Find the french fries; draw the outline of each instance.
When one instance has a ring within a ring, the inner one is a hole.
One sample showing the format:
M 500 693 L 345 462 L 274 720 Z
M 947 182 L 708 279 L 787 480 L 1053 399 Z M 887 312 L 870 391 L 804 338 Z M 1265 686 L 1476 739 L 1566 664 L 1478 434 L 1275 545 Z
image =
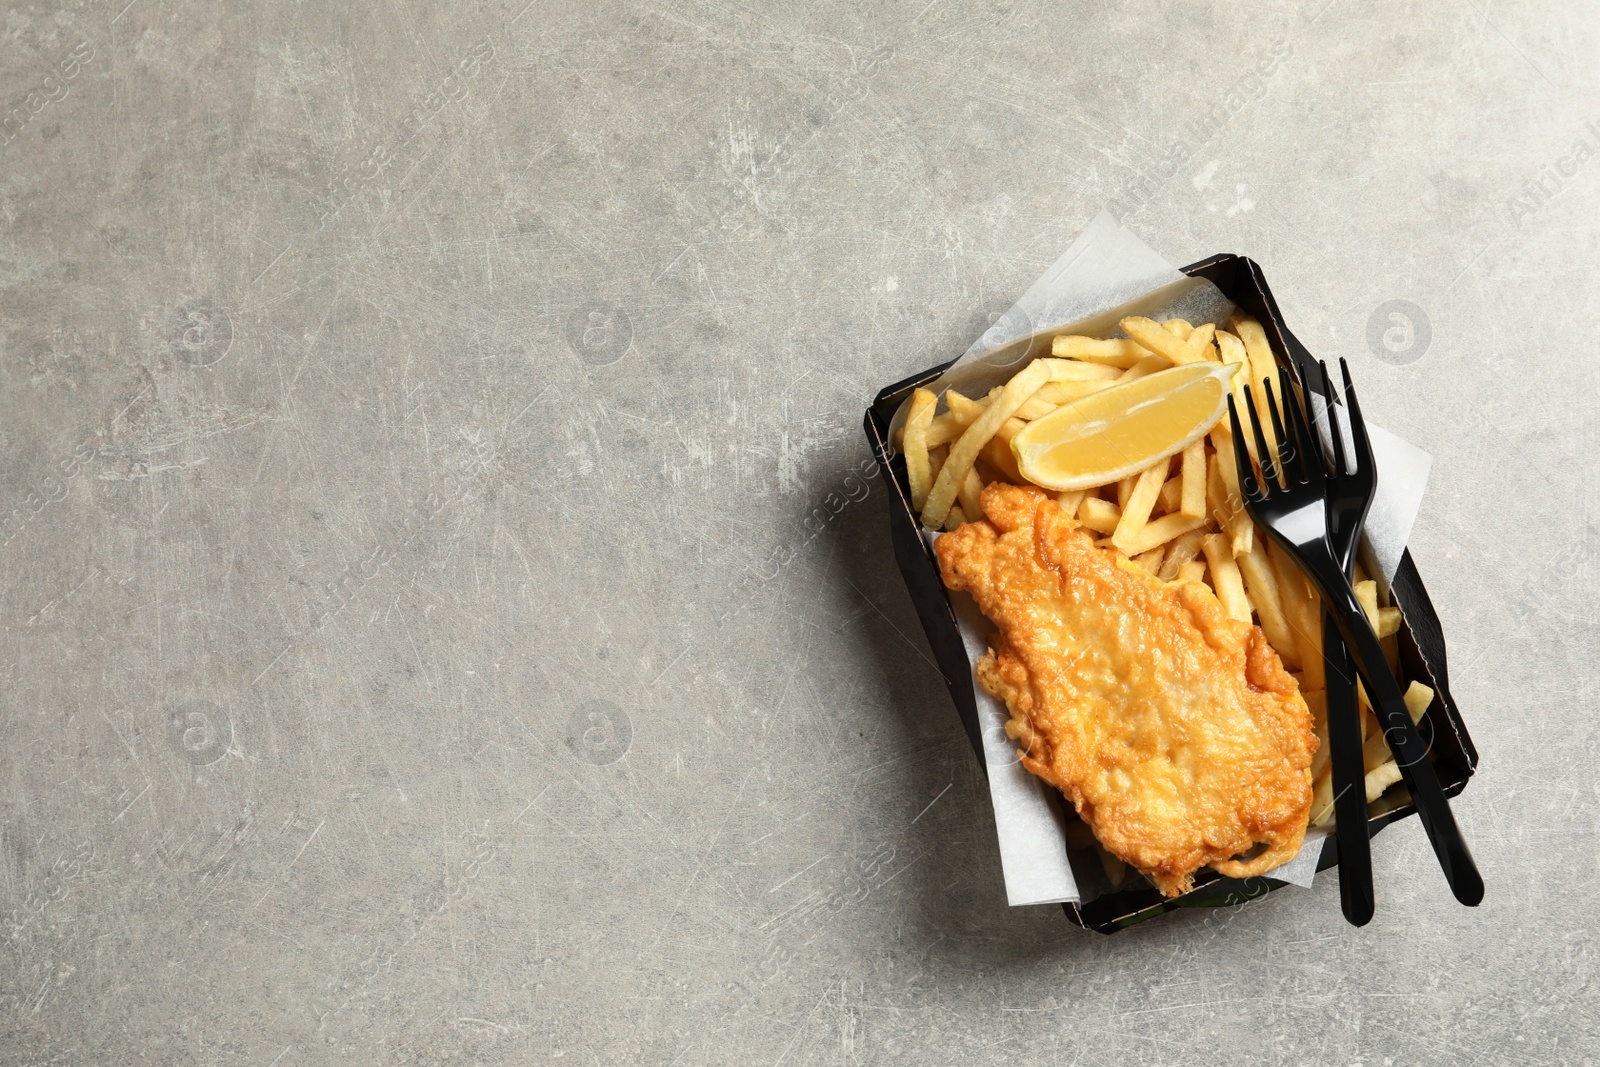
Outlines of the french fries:
M 1125 508 L 1132 496 L 1140 476 L 1136 474 L 1122 479 L 1116 484 L 1116 495 L 1119 508 Z
M 1156 575 L 1160 568 L 1165 549 L 1164 545 L 1158 547 L 1136 557 L 1132 560 L 1152 575 Z
M 930 390 L 919 388 L 913 394 L 911 407 L 907 417 L 904 439 L 908 478 L 913 504 L 919 510 L 925 502 L 932 483 L 927 442 L 928 430 L 932 422 L 938 398 Z
M 1253 460 L 1260 462 L 1253 434 L 1253 421 L 1250 417 L 1250 409 L 1246 402 L 1244 387 L 1250 383 L 1250 365 L 1248 355 L 1243 342 L 1234 334 L 1224 330 L 1218 330 L 1216 336 L 1220 359 L 1225 364 L 1237 367 L 1232 384 L 1232 390 L 1236 409 L 1240 418 L 1246 446 Z
M 1211 436 L 1217 450 L 1211 456 L 1207 487 L 1208 504 L 1217 520 L 1230 534 L 1232 551 L 1236 554 L 1248 552 L 1253 542 L 1253 525 L 1246 512 L 1234 462 L 1231 433 L 1212 429 Z
M 1014 376 L 997 399 L 965 430 L 952 448 L 951 453 L 930 491 L 921 513 L 923 525 L 935 528 L 941 526 L 955 500 L 958 491 L 982 450 L 1002 424 L 1050 378 L 1050 367 L 1039 359 Z
M 1234 331 L 1244 345 L 1250 366 L 1251 384 L 1261 422 L 1261 429 L 1271 451 L 1275 458 L 1277 451 L 1277 442 L 1274 431 L 1265 409 L 1265 386 L 1269 381 L 1273 384 L 1274 392 L 1278 392 L 1277 366 L 1263 329 L 1257 320 L 1247 317 L 1239 317 L 1234 322 Z
M 1121 519 L 1121 511 L 1115 504 L 1097 497 L 1086 496 L 1081 502 L 1077 517 L 1080 525 L 1103 534 L 1113 534 Z
M 1200 553 L 1205 533 L 1202 529 L 1195 529 L 1176 537 L 1169 543 L 1164 561 L 1158 576 L 1167 582 L 1179 579 L 1180 570 Z
M 1130 549 L 1136 538 L 1145 528 L 1164 484 L 1167 464 L 1161 461 L 1147 468 L 1138 475 L 1125 503 L 1117 526 L 1112 535 L 1113 542 L 1120 549 L 1131 556 L 1135 554 Z
M 1210 534 L 1204 540 L 1202 545 L 1213 581 L 1212 585 L 1225 614 L 1231 618 L 1250 623 L 1253 611 L 1247 599 L 1239 569 L 1226 538 L 1221 534 Z
M 1130 381 L 1167 368 L 1173 364 L 1164 357 L 1151 355 L 1140 360 L 1122 373 L 1117 380 L 1119 383 Z
M 1203 438 L 1192 443 L 1183 450 L 1181 464 L 1181 498 L 1177 510 L 1190 517 L 1203 517 L 1206 513 L 1206 443 Z
M 1249 552 L 1234 557 L 1251 600 L 1256 607 L 1260 625 L 1270 644 L 1276 649 L 1288 669 L 1297 670 L 1301 667 L 1300 652 L 1283 610 L 1277 579 L 1261 539 L 1255 539 Z
M 1145 524 L 1138 533 L 1125 540 L 1126 547 L 1119 546 L 1125 553 L 1133 555 L 1143 554 L 1180 536 L 1194 531 L 1204 524 L 1204 518 L 1194 518 L 1177 513 L 1172 513 Z
M 1156 503 L 1161 512 L 1170 512 L 1180 510 L 1182 491 L 1182 477 L 1180 475 L 1167 479 L 1161 486 Z
M 969 470 L 958 492 L 960 507 L 964 514 L 971 515 L 982 515 L 979 499 L 982 489 L 982 484 L 976 470 Z
M 1131 339 L 1113 339 L 1103 340 L 1079 336 L 1061 335 L 1052 340 L 1052 355 L 1115 368 L 1127 368 L 1133 366 L 1151 353 Z
M 1257 625 L 1288 671 L 1293 672 L 1310 710 L 1321 745 L 1313 758 L 1310 824 L 1327 826 L 1334 819 L 1332 773 L 1328 755 L 1321 603 L 1304 576 L 1283 551 L 1257 534 L 1244 506 L 1230 428 L 1224 419 L 1186 447 L 1118 480 L 1088 488 L 1050 493 L 1062 511 L 1099 538 L 1095 544 L 1126 556 L 1118 565 L 1138 569 L 1156 583 L 1199 582 L 1209 586 L 1228 618 Z M 1240 314 L 1223 329 L 1212 323 L 1128 317 L 1119 323 L 1126 337 L 1105 339 L 1063 334 L 1052 339 L 1051 356 L 1031 361 L 1007 382 L 974 399 L 948 388 L 941 396 L 923 387 L 912 391 L 901 435 L 912 504 L 928 528 L 949 530 L 982 517 L 980 493 L 994 479 L 1026 485 L 1010 443 L 1027 425 L 1100 391 L 1177 366 L 1204 360 L 1238 368 L 1230 385 L 1252 460 L 1260 462 L 1243 390 L 1249 385 L 1264 415 L 1262 391 L 1268 382 L 1279 388 L 1278 368 L 1264 329 L 1256 320 Z M 1370 803 L 1402 777 L 1358 684 L 1366 791 Z M 1383 603 L 1378 585 L 1358 567 L 1354 594 L 1396 668 L 1403 615 L 1398 607 Z M 1433 702 L 1433 690 L 1413 680 L 1404 697 L 1414 722 Z M 1272 460 L 1279 446 L 1269 420 L 1261 426 Z

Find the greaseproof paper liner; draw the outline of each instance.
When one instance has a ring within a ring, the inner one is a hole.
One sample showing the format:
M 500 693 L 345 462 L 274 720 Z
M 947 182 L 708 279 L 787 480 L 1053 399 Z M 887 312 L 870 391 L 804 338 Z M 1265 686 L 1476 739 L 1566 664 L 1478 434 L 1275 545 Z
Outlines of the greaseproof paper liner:
M 1175 317 L 1223 326 L 1235 308 L 1210 282 L 1184 275 L 1103 211 L 1054 265 L 930 387 L 938 394 L 953 386 L 968 395 L 980 395 L 1009 379 L 1025 360 L 1041 353 L 1021 343 L 1044 331 L 1102 337 L 1119 335 L 1118 320 L 1136 314 L 1159 320 Z M 1050 787 L 1023 768 L 1003 728 L 1010 712 L 978 684 L 975 671 L 993 627 L 967 596 L 950 596 L 969 657 L 1009 905 L 1084 902 L 1066 852 L 1063 813 L 1049 795 Z M 1430 454 L 1368 422 L 1368 429 L 1379 474 L 1377 493 L 1365 526 L 1367 545 L 1386 584 L 1396 571 L 1421 502 L 1431 462 Z M 1306 888 L 1312 884 L 1326 829 L 1311 829 L 1297 857 L 1268 873 L 1272 878 Z M 891 424 L 891 441 L 904 421 L 905 404 Z M 931 545 L 939 534 L 923 531 Z

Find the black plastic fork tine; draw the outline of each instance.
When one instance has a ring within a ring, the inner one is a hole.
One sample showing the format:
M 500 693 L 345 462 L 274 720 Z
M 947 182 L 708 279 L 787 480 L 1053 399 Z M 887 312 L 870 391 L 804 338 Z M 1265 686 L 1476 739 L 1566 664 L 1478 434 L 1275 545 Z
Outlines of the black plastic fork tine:
M 1272 462 L 1262 429 L 1262 423 L 1254 399 L 1251 386 L 1244 386 L 1244 393 L 1250 416 L 1262 472 L 1263 498 L 1278 486 L 1279 474 L 1277 467 Z M 1236 440 L 1242 444 L 1242 436 Z
M 1341 356 L 1340 363 L 1345 386 L 1345 399 L 1353 441 L 1352 449 L 1356 470 L 1370 469 L 1374 462 L 1369 438 L 1356 396 L 1346 360 Z
M 1278 465 L 1282 472 L 1284 485 L 1288 486 L 1305 481 L 1300 443 L 1284 433 L 1273 382 L 1269 379 L 1265 382 L 1263 387 L 1272 420 L 1280 435 Z M 1291 415 L 1291 427 L 1293 422 Z
M 1308 425 L 1303 407 L 1296 396 L 1286 393 L 1284 407 L 1294 440 L 1293 446 L 1294 450 L 1293 460 L 1299 481 L 1303 483 L 1309 482 L 1324 474 L 1324 463 L 1320 439 Z
M 1243 433 L 1234 399 L 1230 393 L 1227 398 L 1236 468 L 1239 474 L 1241 490 L 1247 502 L 1259 503 L 1265 500 L 1265 489 L 1257 491 L 1255 478 L 1247 449 L 1244 444 Z M 1245 387 L 1246 393 L 1248 401 L 1248 387 Z
M 1329 434 L 1333 444 L 1335 473 L 1341 474 L 1346 471 L 1346 459 L 1342 433 L 1336 411 L 1337 400 L 1327 365 L 1325 361 L 1319 361 L 1323 386 L 1323 394 L 1326 400 L 1326 413 L 1329 424 Z M 1346 377 L 1348 383 L 1348 373 Z
M 1279 449 L 1278 466 L 1283 469 L 1284 463 L 1284 458 L 1281 453 L 1287 442 L 1284 425 L 1280 417 L 1279 411 L 1274 399 L 1273 392 L 1269 387 L 1267 401 L 1272 426 Z M 1268 378 L 1266 386 L 1271 386 L 1273 380 Z

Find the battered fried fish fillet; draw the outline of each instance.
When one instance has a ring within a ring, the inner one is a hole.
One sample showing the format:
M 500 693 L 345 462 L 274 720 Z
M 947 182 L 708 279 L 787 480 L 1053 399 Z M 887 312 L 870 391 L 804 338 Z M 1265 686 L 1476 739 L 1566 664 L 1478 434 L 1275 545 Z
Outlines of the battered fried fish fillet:
M 1162 583 L 1120 556 L 1094 547 L 1090 536 L 1038 489 L 993 483 L 981 493 L 985 521 L 969 522 L 940 538 L 935 547 L 946 587 L 968 591 L 999 629 L 977 670 L 981 684 L 1010 708 L 1007 734 L 1020 743 L 1022 764 L 1065 794 L 1105 848 L 1144 873 L 1170 898 L 1189 890 L 1196 870 L 1208 865 L 1232 878 L 1259 874 L 1292 859 L 1300 850 L 1312 798 L 1311 757 L 1318 744 L 1308 707 L 1259 628 L 1225 616 L 1214 594 L 1200 582 Z M 1265 851 L 1240 859 L 1264 842 Z

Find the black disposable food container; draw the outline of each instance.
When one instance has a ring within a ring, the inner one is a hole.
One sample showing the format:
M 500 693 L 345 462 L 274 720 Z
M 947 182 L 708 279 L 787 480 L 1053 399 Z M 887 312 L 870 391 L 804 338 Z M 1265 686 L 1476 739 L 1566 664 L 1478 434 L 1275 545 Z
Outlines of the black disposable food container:
M 914 388 L 936 381 L 952 360 L 883 389 L 865 415 L 865 431 L 890 492 L 890 534 L 897 562 L 967 736 L 985 773 L 972 670 L 933 556 L 921 534 L 911 502 L 904 458 L 889 444 L 889 423 Z M 1399 634 L 1402 677 L 1424 682 L 1436 695 L 1420 725 L 1447 797 L 1459 794 L 1476 768 L 1478 757 L 1449 687 L 1445 643 L 1439 622 L 1411 556 L 1405 552 L 1389 592 L 1405 618 Z M 1142 878 L 1129 877 L 1120 889 L 1104 893 L 1083 904 L 1062 904 L 1068 918 L 1077 925 L 1108 934 L 1176 908 L 1237 905 L 1287 884 L 1266 876 L 1239 880 L 1205 869 L 1196 873 L 1194 890 L 1169 900 Z M 1222 253 L 1182 268 L 1185 274 L 1209 280 L 1232 302 L 1261 321 L 1279 364 L 1315 368 L 1313 356 L 1288 329 L 1258 265 L 1248 258 Z M 1396 784 L 1368 808 L 1371 833 L 1416 812 L 1404 785 Z M 1337 837 L 1328 837 L 1318 863 L 1319 870 L 1337 865 Z M 1069 818 L 1076 818 L 1062 798 L 1052 793 L 1052 800 L 1063 805 Z M 1300 380 L 1317 384 L 1319 375 L 1305 373 Z M 1033 354 L 1049 354 L 1046 346 Z

